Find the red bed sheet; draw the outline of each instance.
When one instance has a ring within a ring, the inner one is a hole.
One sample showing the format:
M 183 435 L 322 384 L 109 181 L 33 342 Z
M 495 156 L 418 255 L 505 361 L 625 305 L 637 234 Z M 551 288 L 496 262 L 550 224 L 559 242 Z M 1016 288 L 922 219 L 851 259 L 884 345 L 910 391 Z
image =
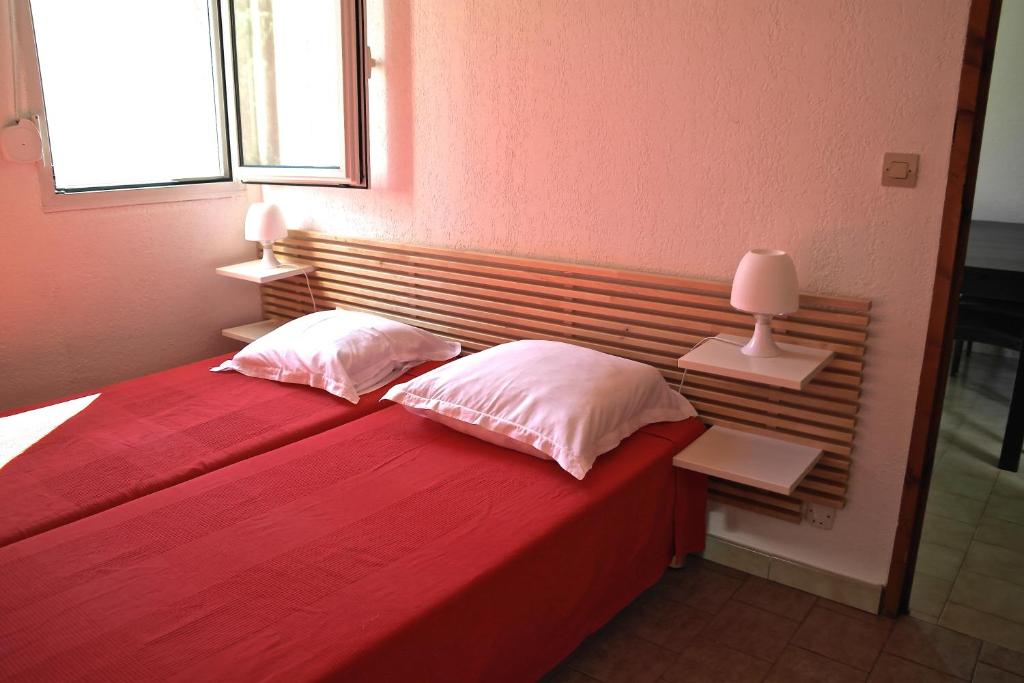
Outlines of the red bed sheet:
M 68 420 L 0 469 L 0 546 L 5 545 L 347 422 L 390 405 L 379 402 L 387 387 L 366 395 L 356 405 L 317 389 L 253 378 L 236 373 L 213 373 L 208 370 L 231 356 L 227 354 L 117 384 L 95 392 L 101 395 L 81 412 Z M 428 362 L 409 371 L 397 383 L 441 364 Z
M 0 550 L 0 679 L 7 681 L 76 680 L 117 681 L 529 681 L 541 676 L 662 574 L 671 555 L 676 484 L 670 457 L 704 430 L 696 418 L 637 433 L 600 459 L 584 481 L 576 481 L 553 463 L 490 445 L 392 407 L 348 424 L 26 540 Z

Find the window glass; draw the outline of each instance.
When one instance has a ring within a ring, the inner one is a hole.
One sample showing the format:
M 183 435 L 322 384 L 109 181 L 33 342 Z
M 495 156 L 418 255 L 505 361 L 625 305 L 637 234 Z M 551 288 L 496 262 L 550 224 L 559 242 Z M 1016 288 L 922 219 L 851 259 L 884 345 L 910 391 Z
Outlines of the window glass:
M 55 184 L 58 191 L 168 184 L 191 180 L 225 179 L 229 174 L 224 124 L 219 35 L 211 8 L 205 0 L 33 0 L 31 4 L 46 114 L 46 120 Z
M 342 25 L 340 0 L 233 0 L 236 69 L 242 166 L 344 168 L 344 134 Z

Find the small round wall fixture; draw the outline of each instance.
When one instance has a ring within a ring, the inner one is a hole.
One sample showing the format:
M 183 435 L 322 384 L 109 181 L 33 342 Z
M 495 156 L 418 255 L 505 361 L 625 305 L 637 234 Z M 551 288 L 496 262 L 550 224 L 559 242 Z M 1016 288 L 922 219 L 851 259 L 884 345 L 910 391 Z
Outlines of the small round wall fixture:
M 42 143 L 39 131 L 35 124 L 30 119 L 19 119 L 16 123 L 0 130 L 0 146 L 5 160 L 21 163 L 32 163 L 38 161 L 42 158 Z

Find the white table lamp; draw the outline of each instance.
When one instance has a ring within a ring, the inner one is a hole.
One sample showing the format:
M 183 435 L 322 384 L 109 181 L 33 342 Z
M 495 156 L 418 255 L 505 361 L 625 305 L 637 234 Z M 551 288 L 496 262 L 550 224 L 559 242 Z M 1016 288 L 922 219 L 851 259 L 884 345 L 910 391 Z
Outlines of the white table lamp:
M 745 355 L 755 357 L 774 357 L 780 355 L 780 350 L 772 338 L 771 320 L 774 315 L 782 315 L 796 311 L 799 307 L 798 281 L 795 267 L 789 255 L 784 251 L 765 249 L 756 249 L 748 252 L 742 259 L 736 271 L 732 285 L 730 305 L 738 310 L 753 314 L 755 319 L 755 328 L 752 338 L 741 350 Z
M 275 269 L 281 267 L 274 254 L 272 247 L 274 241 L 286 237 L 288 232 L 283 215 L 277 205 L 266 203 L 255 203 L 250 206 L 247 213 L 245 223 L 245 239 L 251 241 L 259 241 L 262 245 L 262 267 L 268 269 Z

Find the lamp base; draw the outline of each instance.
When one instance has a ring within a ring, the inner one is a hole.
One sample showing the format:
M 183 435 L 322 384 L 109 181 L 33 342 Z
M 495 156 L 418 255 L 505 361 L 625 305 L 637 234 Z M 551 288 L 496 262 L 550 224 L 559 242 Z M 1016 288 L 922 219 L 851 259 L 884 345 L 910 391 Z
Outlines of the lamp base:
M 764 314 L 755 314 L 755 327 L 753 335 L 749 341 L 741 350 L 744 355 L 763 358 L 780 356 L 781 351 L 774 341 L 772 336 L 771 323 L 772 316 Z
M 273 251 L 273 241 L 261 241 L 262 249 L 261 267 L 268 270 L 280 268 L 281 265 Z

